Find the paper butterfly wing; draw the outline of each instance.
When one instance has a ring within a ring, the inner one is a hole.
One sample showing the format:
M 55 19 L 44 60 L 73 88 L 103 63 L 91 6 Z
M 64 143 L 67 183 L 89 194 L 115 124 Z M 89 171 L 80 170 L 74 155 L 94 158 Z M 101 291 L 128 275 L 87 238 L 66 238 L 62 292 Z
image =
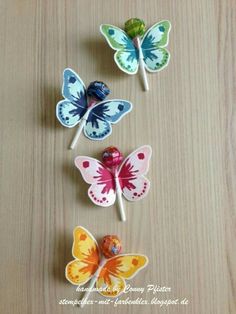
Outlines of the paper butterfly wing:
M 139 55 L 138 51 L 134 45 L 133 42 L 127 35 L 124 31 L 117 27 L 112 25 L 107 24 L 103 24 L 100 26 L 100 30 L 103 35 L 112 49 L 116 50 L 114 57 L 114 59 L 120 69 L 128 74 L 133 74 L 137 73 L 138 69 L 139 61 Z
M 78 124 L 80 120 L 87 110 L 87 99 L 86 90 L 83 82 L 77 74 L 73 70 L 69 69 L 65 69 L 63 75 L 63 80 L 62 95 L 64 96 L 65 100 L 60 101 L 57 105 L 56 110 L 56 115 L 58 119 L 62 125 L 71 128 Z
M 169 21 L 163 21 L 158 23 L 157 23 L 150 28 L 145 34 L 143 38 L 141 43 L 141 47 L 144 59 L 145 66 L 148 71 L 153 72 L 159 71 L 163 69 L 163 68 L 167 66 L 170 58 L 170 54 L 168 50 L 164 48 L 168 45 L 170 28 L 172 27 Z
M 131 201 L 135 201 L 139 200 L 143 198 L 148 194 L 150 187 L 150 181 L 146 178 L 142 176 L 134 179 L 127 179 L 126 184 L 122 189 L 124 197 L 128 200 Z
M 77 73 L 76 73 L 71 69 L 68 68 L 64 70 L 63 74 L 63 78 L 62 95 L 63 95 L 65 99 L 70 100 L 70 101 L 83 107 L 87 107 L 87 101 L 86 88 L 82 80 Z
M 103 164 L 97 160 L 89 157 L 83 156 L 78 156 L 75 160 L 75 165 L 80 171 L 82 175 L 84 180 L 91 185 L 88 191 L 88 194 L 93 203 L 100 206 L 106 207 L 114 204 L 116 196 L 115 191 L 115 185 L 114 178 L 111 172 L 106 168 L 105 168 Z
M 125 279 L 130 279 L 134 277 L 141 269 L 147 266 L 148 262 L 148 258 L 144 255 L 127 254 L 123 254 L 112 258 L 107 261 L 100 272 L 98 279 L 96 283 L 96 287 L 101 295 L 108 297 L 116 297 L 120 295 L 124 290 L 126 286 Z
M 93 107 L 92 108 L 87 119 L 86 124 L 84 128 L 84 134 L 89 138 L 95 140 L 101 140 L 109 136 L 112 131 L 111 124 L 114 124 L 121 120 L 124 115 L 128 113 L 132 109 L 132 105 L 130 102 L 123 100 L 109 100 L 101 102 Z
M 85 228 L 81 227 L 76 227 L 74 230 L 74 240 L 72 250 L 72 255 L 76 259 L 67 264 L 65 271 L 65 275 L 68 281 L 75 285 L 79 285 L 84 284 L 91 278 L 96 271 L 98 267 L 100 261 L 98 245 L 94 238 Z
M 71 102 L 66 100 L 62 100 L 57 104 L 56 111 L 56 115 L 61 124 L 66 127 L 71 128 L 78 124 L 81 118 L 84 114 L 86 110 L 85 110 L 80 107 L 79 107 Z
M 124 196 L 130 201 L 135 201 L 144 198 L 148 192 L 150 187 L 150 183 L 148 179 L 144 177 L 148 170 L 152 151 L 150 146 L 146 145 L 139 148 L 135 151 L 130 154 L 124 161 L 120 167 L 118 175 L 121 188 Z

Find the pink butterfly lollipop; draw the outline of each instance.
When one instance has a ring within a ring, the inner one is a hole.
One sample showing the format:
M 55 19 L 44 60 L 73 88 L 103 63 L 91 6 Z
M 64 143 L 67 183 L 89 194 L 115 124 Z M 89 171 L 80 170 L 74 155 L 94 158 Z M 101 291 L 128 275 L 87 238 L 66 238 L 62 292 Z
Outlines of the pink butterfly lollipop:
M 85 156 L 79 156 L 75 158 L 75 165 L 80 171 L 85 181 L 91 185 L 88 191 L 88 195 L 94 204 L 104 207 L 110 206 L 114 204 L 117 197 L 121 218 L 122 222 L 126 220 L 125 212 L 122 198 L 122 194 L 128 201 L 136 201 L 145 197 L 149 191 L 150 183 L 148 179 L 144 176 L 148 171 L 152 150 L 150 146 L 145 145 L 132 152 L 128 157 L 123 160 L 123 156 L 117 148 L 111 147 L 105 149 L 102 155 L 103 163 L 93 158 Z

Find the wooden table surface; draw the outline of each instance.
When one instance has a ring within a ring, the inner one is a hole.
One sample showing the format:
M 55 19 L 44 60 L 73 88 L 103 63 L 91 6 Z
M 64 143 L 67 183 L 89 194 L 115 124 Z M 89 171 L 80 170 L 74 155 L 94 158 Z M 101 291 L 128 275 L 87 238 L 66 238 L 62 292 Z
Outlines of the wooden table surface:
M 0 121 L 1 131 L 0 160 L 1 248 L 1 294 L 0 313 L 58 314 L 77 313 L 82 310 L 71 305 L 59 305 L 60 299 L 77 300 L 81 295 L 64 277 L 65 265 L 71 260 L 72 232 L 76 224 L 88 228 L 97 239 L 106 234 L 117 234 L 122 238 L 124 252 L 138 252 L 148 255 L 150 263 L 131 283 L 133 287 L 145 287 L 150 284 L 172 288 L 170 292 L 144 293 L 133 292 L 123 295 L 121 300 L 142 298 L 150 301 L 154 296 L 159 300 L 188 300 L 188 304 L 163 306 L 155 305 L 89 305 L 83 309 L 83 313 L 149 313 L 223 314 L 236 313 L 236 252 L 235 248 L 236 232 L 236 193 L 236 113 L 235 109 L 236 95 L 236 3 L 232 0 L 167 0 L 163 1 L 57 0 L 13 0 L 0 2 L 0 50 L 1 106 Z M 87 187 L 73 163 L 74 157 L 80 154 L 98 158 L 101 151 L 111 144 L 118 146 L 125 154 L 144 144 L 150 144 L 154 151 L 148 176 L 152 185 L 148 198 L 134 204 L 125 202 L 128 220 L 125 224 L 119 221 L 116 207 L 106 208 L 94 207 L 87 197 Z M 116 126 L 112 135 L 102 142 L 92 142 L 82 136 L 78 146 L 73 152 L 67 149 L 75 130 L 63 128 L 55 118 L 55 105 L 61 98 L 62 71 L 65 67 L 70 67 L 77 71 L 86 83 L 97 79 L 105 81 L 112 90 L 112 97 L 131 100 L 134 105 L 134 110 Z M 99 24 L 110 23 L 121 27 L 128 18 L 138 16 L 146 21 L 148 27 L 160 20 L 167 19 L 172 23 L 169 47 L 171 58 L 169 66 L 160 73 L 149 75 L 150 92 L 143 92 L 138 76 L 128 76 L 119 70 L 113 60 L 113 52 L 99 33 Z M 90 299 L 103 300 L 95 292 Z

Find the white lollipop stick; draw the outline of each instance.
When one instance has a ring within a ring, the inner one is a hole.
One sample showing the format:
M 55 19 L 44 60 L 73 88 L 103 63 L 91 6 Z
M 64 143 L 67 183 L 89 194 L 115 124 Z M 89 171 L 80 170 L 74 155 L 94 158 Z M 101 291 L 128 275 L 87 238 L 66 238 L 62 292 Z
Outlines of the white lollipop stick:
M 87 290 L 84 295 L 82 299 L 82 302 L 80 303 L 80 307 L 83 308 L 87 301 L 98 278 L 101 270 L 104 265 L 106 261 L 107 260 L 103 257 L 100 262 L 99 266 L 94 275 L 91 279 L 88 287 Z
M 80 136 L 83 129 L 86 123 L 86 121 L 88 117 L 90 110 L 86 110 L 88 111 L 85 113 L 84 117 L 82 117 L 81 121 L 79 126 L 71 143 L 69 148 L 72 149 L 74 149 Z
M 122 197 L 122 192 L 119 181 L 118 177 L 115 177 L 116 191 L 118 203 L 121 219 L 122 221 L 126 221 L 126 216 L 123 202 Z
M 139 51 L 139 62 L 141 77 L 142 77 L 145 91 L 148 91 L 149 90 L 148 79 L 147 81 L 147 76 L 144 63 L 144 59 L 141 47 L 140 39 L 141 38 L 137 37 L 136 38 L 137 47 Z

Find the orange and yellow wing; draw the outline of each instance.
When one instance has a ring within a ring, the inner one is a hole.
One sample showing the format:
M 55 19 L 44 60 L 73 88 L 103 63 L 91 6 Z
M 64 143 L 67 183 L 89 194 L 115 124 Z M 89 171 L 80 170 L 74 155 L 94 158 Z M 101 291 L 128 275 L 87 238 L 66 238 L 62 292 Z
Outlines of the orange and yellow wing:
M 116 297 L 121 294 L 124 290 L 126 285 L 125 279 L 130 279 L 134 277 L 141 269 L 147 266 L 148 262 L 148 258 L 144 255 L 126 254 L 117 256 L 112 258 L 107 261 L 100 272 L 98 279 L 96 283 L 96 286 L 100 294 L 107 297 Z
M 74 240 L 72 250 L 72 255 L 76 259 L 67 264 L 65 271 L 65 275 L 68 281 L 75 285 L 79 285 L 84 284 L 91 278 L 96 271 L 98 267 L 100 259 L 99 256 L 99 252 L 98 245 L 94 237 L 90 234 L 88 230 L 80 226 L 74 229 Z

